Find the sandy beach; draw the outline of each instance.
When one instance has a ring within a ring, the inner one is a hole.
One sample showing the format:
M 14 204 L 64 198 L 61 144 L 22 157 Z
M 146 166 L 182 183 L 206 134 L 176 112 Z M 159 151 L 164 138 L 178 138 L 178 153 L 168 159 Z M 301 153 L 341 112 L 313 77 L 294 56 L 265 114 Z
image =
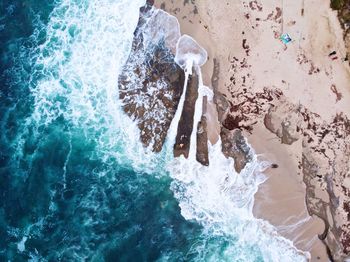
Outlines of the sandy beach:
M 312 145 L 319 128 L 323 130 L 334 124 L 336 115 L 343 113 L 347 122 L 346 114 L 350 113 L 350 70 L 348 64 L 343 62 L 346 52 L 343 39 L 343 31 L 339 23 L 336 12 L 332 11 L 327 0 L 317 1 L 274 1 L 270 0 L 252 1 L 225 1 L 219 4 L 210 0 L 196 1 L 167 1 L 157 0 L 154 5 L 177 17 L 180 23 L 181 33 L 191 35 L 208 53 L 208 61 L 202 68 L 204 84 L 222 93 L 231 104 L 231 118 L 237 120 L 240 128 L 259 157 L 276 164 L 278 168 L 266 170 L 268 180 L 261 185 L 255 199 L 254 213 L 256 217 L 266 219 L 277 228 L 279 233 L 292 241 L 298 249 L 311 252 L 311 261 L 328 261 L 327 247 L 333 252 L 335 261 L 343 259 L 341 244 L 346 242 L 346 233 L 338 231 L 339 227 L 348 226 L 345 212 L 328 207 L 334 194 L 345 203 L 347 191 L 338 186 L 350 175 L 345 156 L 340 159 L 335 159 L 335 155 L 346 155 L 347 150 L 344 146 L 348 138 L 346 134 L 337 140 L 338 145 L 335 149 L 331 143 L 332 138 L 324 135 L 317 145 Z M 318 167 L 318 174 L 327 174 L 331 161 L 340 163 L 333 171 L 340 176 L 332 179 L 336 186 L 330 190 L 327 175 L 321 182 L 309 177 L 304 162 L 311 155 Z M 212 144 L 219 139 L 220 127 L 214 102 L 207 104 L 208 136 Z M 292 41 L 285 45 L 279 38 L 284 32 L 289 34 Z M 330 227 L 328 235 L 322 240 L 317 235 L 324 235 L 327 222 Z M 322 202 L 321 208 L 317 209 L 311 204 L 315 200 Z M 315 128 L 310 127 L 310 116 L 314 117 Z M 327 55 L 332 51 L 336 52 L 336 58 Z M 215 70 L 214 59 L 219 69 Z

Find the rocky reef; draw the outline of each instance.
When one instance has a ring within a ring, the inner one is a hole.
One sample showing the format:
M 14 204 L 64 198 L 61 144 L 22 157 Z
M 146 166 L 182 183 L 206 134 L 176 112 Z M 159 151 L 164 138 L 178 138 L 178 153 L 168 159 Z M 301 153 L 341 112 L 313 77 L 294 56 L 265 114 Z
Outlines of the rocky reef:
M 242 133 L 239 125 L 240 119 L 235 117 L 230 113 L 234 112 L 231 109 L 232 104 L 223 94 L 218 91 L 219 76 L 220 68 L 220 64 L 217 59 L 214 59 L 214 64 L 212 78 L 211 80 L 214 91 L 214 101 L 218 114 L 218 118 L 220 125 L 220 136 L 222 143 L 222 151 L 224 155 L 228 158 L 230 157 L 234 159 L 234 166 L 235 170 L 239 173 L 252 158 L 252 153 L 249 146 L 246 141 Z
M 119 78 L 119 93 L 125 113 L 135 121 L 139 127 L 141 140 L 145 147 L 150 147 L 152 151 L 159 152 L 162 148 L 169 128 L 177 108 L 183 88 L 183 84 L 185 78 L 183 70 L 175 63 L 173 51 L 166 45 L 165 37 L 153 38 L 151 42 L 146 43 L 144 34 L 147 20 L 152 16 L 154 11 L 150 6 L 146 6 L 142 10 L 138 26 L 134 34 L 132 50 L 128 59 Z
M 167 135 L 168 130 L 176 112 L 183 89 L 185 78 L 185 72 L 175 61 L 174 44 L 169 43 L 169 36 L 165 30 L 163 35 L 157 37 L 146 35 L 150 33 L 150 20 L 159 15 L 156 10 L 152 8 L 152 1 L 148 1 L 146 5 L 141 8 L 140 17 L 137 28 L 134 34 L 132 49 L 129 57 L 119 77 L 119 93 L 123 108 L 126 114 L 137 123 L 140 130 L 140 138 L 144 146 L 149 148 L 156 153 L 161 151 Z M 174 149 L 174 156 L 177 157 L 181 155 L 188 158 L 194 121 L 195 103 L 198 97 L 199 79 L 194 67 L 191 75 L 189 75 L 183 110 L 179 121 Z M 197 161 L 204 165 L 209 165 L 208 150 L 207 122 L 205 114 L 203 114 L 197 128 L 197 148 L 196 157 Z M 203 96 L 203 109 L 205 110 L 207 101 L 207 97 Z
M 191 135 L 193 128 L 195 107 L 195 103 L 198 97 L 198 76 L 194 69 L 193 74 L 189 76 L 186 93 L 186 97 L 184 103 L 183 111 L 182 111 L 180 120 L 178 126 L 175 144 L 174 145 L 174 157 L 178 157 L 183 154 L 187 159 L 189 155 Z
M 207 118 L 205 115 L 205 110 L 207 99 L 205 96 L 203 99 L 203 108 L 204 108 L 202 117 L 198 125 L 197 132 L 197 147 L 196 158 L 198 162 L 206 166 L 210 165 L 209 164 L 208 147 L 208 140 L 207 127 L 208 129 L 207 122 Z

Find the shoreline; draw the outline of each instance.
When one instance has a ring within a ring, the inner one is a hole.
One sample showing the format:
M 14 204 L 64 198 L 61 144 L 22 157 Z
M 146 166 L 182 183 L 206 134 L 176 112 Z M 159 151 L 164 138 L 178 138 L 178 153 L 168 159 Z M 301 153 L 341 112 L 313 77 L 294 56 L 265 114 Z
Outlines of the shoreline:
M 239 123 L 255 152 L 278 164 L 278 168 L 269 170 L 265 172 L 269 179 L 260 186 L 255 198 L 254 216 L 268 220 L 284 236 L 293 241 L 298 248 L 311 252 L 312 257 L 320 261 L 327 261 L 327 251 L 321 240 L 316 236 L 325 234 L 325 225 L 317 213 L 311 217 L 308 199 L 311 184 L 306 182 L 303 167 L 305 140 L 298 134 L 289 138 L 292 145 L 281 144 L 278 130 L 274 131 L 275 125 L 283 119 L 293 117 L 288 114 L 288 106 L 303 105 L 314 114 L 322 117 L 322 121 L 331 122 L 337 112 L 350 112 L 350 91 L 347 85 L 350 79 L 349 68 L 340 61 L 330 61 L 327 51 L 335 49 L 341 54 L 346 49 L 340 40 L 342 33 L 338 20 L 325 1 L 318 5 L 318 14 L 325 15 L 329 18 L 318 22 L 316 15 L 310 16 L 310 10 L 315 9 L 315 3 L 304 4 L 300 1 L 288 3 L 283 7 L 278 7 L 271 1 L 265 0 L 263 5 L 259 0 L 241 3 L 229 2 L 220 6 L 205 0 L 199 3 L 187 1 L 180 3 L 168 3 L 161 1 L 155 1 L 155 6 L 164 10 L 178 18 L 182 34 L 187 34 L 194 38 L 208 53 L 208 61 L 202 68 L 204 84 L 213 88 L 225 96 L 229 104 L 241 103 L 244 109 L 245 102 L 250 101 L 249 94 L 260 94 L 264 99 L 252 100 L 250 106 L 261 102 L 260 115 L 248 110 L 248 117 Z M 211 143 L 215 143 L 220 135 L 220 111 L 217 118 L 216 104 L 207 104 L 208 136 Z M 272 112 L 271 130 L 266 129 L 262 115 L 268 112 L 267 104 L 277 103 L 279 112 Z M 279 94 L 272 94 L 276 99 L 272 102 L 266 99 L 266 88 L 281 88 L 284 101 L 281 102 Z M 283 28 L 295 38 L 290 44 L 284 45 L 277 39 Z M 318 196 L 329 202 L 329 192 L 320 186 Z M 285 229 L 300 221 L 305 221 L 290 233 Z M 318 87 L 329 85 L 329 90 Z M 253 131 L 244 129 L 253 125 Z M 304 125 L 296 119 L 297 126 Z M 333 38 L 338 39 L 332 47 Z M 332 249 L 336 248 L 327 240 Z M 239 100 L 242 96 L 249 100 Z M 285 203 L 293 208 L 286 208 Z M 289 186 L 285 181 L 289 180 Z M 300 213 L 301 219 L 297 218 Z M 294 198 L 290 198 L 291 193 Z

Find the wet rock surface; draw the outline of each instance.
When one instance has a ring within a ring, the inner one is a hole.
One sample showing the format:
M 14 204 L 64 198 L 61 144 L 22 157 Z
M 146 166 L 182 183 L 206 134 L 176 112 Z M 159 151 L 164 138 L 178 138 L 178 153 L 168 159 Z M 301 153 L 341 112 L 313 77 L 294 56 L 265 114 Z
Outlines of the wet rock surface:
M 232 104 L 227 99 L 224 94 L 217 91 L 218 84 L 219 80 L 218 75 L 219 75 L 220 65 L 216 59 L 214 59 L 214 64 L 212 80 L 212 84 L 214 88 L 214 102 L 215 102 L 218 114 L 218 118 L 220 125 L 220 135 L 222 143 L 222 152 L 226 157 L 230 157 L 234 159 L 234 168 L 239 174 L 241 171 L 252 158 L 252 153 L 249 146 L 246 141 L 238 125 L 235 120 L 230 113 Z
M 184 70 L 175 62 L 174 41 L 178 34 L 171 36 L 166 35 L 159 37 L 159 34 L 167 32 L 172 21 L 169 17 L 161 17 L 163 13 L 157 13 L 152 7 L 154 1 L 147 1 L 146 5 L 140 9 L 141 13 L 138 25 L 134 33 L 132 50 L 119 78 L 119 94 L 123 109 L 128 116 L 136 122 L 140 130 L 140 138 L 144 146 L 149 148 L 155 152 L 161 151 L 169 128 L 172 120 L 176 112 L 183 89 L 185 78 Z M 193 129 L 195 104 L 198 97 L 198 76 L 193 68 L 193 73 L 189 77 L 184 107 L 179 123 L 177 132 L 176 141 L 174 145 L 174 156 L 177 157 L 183 155 L 187 158 L 189 154 L 191 134 Z M 197 161 L 205 165 L 209 165 L 208 154 L 208 150 L 207 121 L 205 116 L 203 115 L 198 125 L 197 134 L 197 150 L 196 155 Z M 163 19 L 166 27 L 154 30 L 146 27 L 153 24 L 163 24 L 158 22 L 152 22 L 152 19 Z M 198 48 L 190 51 L 198 51 L 206 52 Z
M 246 164 L 252 160 L 252 153 L 240 129 L 229 130 L 223 127 L 220 134 L 222 141 L 222 151 L 226 157 L 232 157 L 234 160 L 234 165 L 236 172 L 240 173 L 242 169 L 246 166 Z
M 187 159 L 188 157 L 190 148 L 191 132 L 192 134 L 194 119 L 195 103 L 198 97 L 198 86 L 199 82 L 197 73 L 193 69 L 192 75 L 189 75 L 184 105 L 180 120 L 178 126 L 175 144 L 174 145 L 174 157 L 178 157 L 183 154 Z
M 209 166 L 208 149 L 208 138 L 206 128 L 207 130 L 207 120 L 205 116 L 202 116 L 201 120 L 198 125 L 197 136 L 197 150 L 196 157 L 197 161 L 203 165 L 208 166 Z
M 183 88 L 184 78 L 184 71 L 174 62 L 174 55 L 161 38 L 145 46 L 144 41 L 143 29 L 147 24 L 147 20 L 151 16 L 153 11 L 150 6 L 146 6 L 141 9 L 141 14 L 138 26 L 134 34 L 132 50 L 128 59 L 119 78 L 119 93 L 125 113 L 131 118 L 136 121 L 140 131 L 141 141 L 145 147 L 150 147 L 152 151 L 159 152 L 162 148 L 171 122 L 175 114 Z
M 197 145 L 196 160 L 200 163 L 206 166 L 209 166 L 208 147 L 208 142 L 207 123 L 207 119 L 205 115 L 207 99 L 206 97 L 203 97 L 203 114 L 199 123 L 198 122 L 197 135 Z

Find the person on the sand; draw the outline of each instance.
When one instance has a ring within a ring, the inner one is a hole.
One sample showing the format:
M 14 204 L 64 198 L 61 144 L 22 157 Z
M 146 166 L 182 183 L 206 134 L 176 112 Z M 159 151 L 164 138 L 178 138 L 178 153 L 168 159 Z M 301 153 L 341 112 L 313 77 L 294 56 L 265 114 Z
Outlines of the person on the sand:
M 336 55 L 336 51 L 331 51 L 333 52 L 329 53 L 329 57 L 333 60 L 339 59 L 338 58 Z

